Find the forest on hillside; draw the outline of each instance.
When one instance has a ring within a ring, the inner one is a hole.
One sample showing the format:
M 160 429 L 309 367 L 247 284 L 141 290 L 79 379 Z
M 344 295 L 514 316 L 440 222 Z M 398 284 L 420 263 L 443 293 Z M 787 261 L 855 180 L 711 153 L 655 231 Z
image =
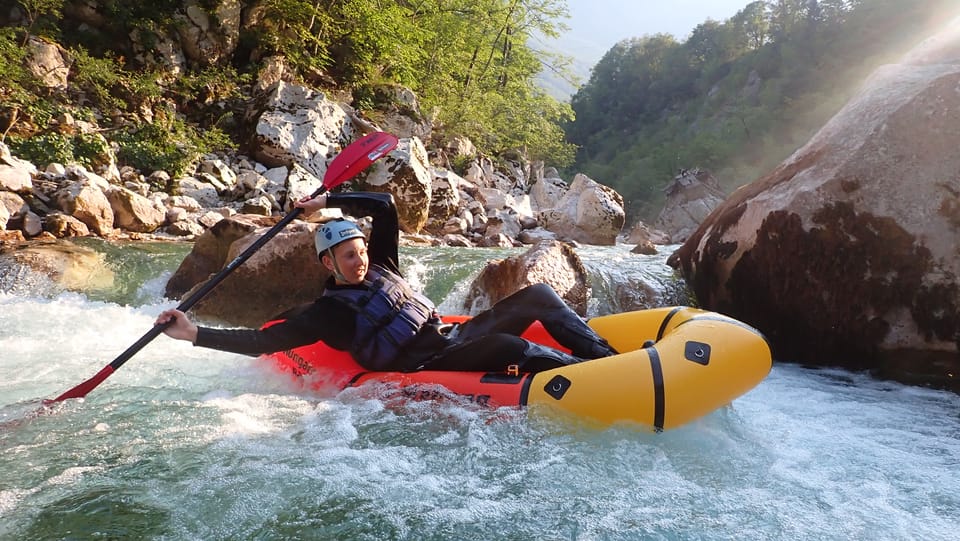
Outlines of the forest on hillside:
M 268 58 L 283 57 L 299 81 L 338 97 L 375 121 L 379 110 L 404 106 L 394 102 L 397 87 L 410 88 L 419 98 L 419 110 L 409 112 L 430 120 L 436 145 L 453 136 L 467 135 L 484 155 L 495 157 L 518 152 L 561 169 L 566 179 L 581 171 L 625 196 L 629 221 L 654 218 L 662 205 L 664 187 L 681 167 L 711 169 L 728 192 L 768 171 L 810 138 L 843 104 L 874 67 L 896 57 L 943 22 L 948 10 L 957 10 L 956 0 L 776 0 L 751 2 L 728 21 L 704 21 L 682 42 L 663 34 L 626 39 L 607 52 L 569 104 L 557 101 L 538 86 L 537 77 L 545 69 L 563 72 L 568 59 L 531 47 L 532 36 L 554 36 L 565 30 L 566 0 L 239 0 L 0 0 L 0 140 L 18 156 L 41 165 L 52 162 L 91 164 L 106 146 L 117 148 L 118 160 L 147 174 L 161 169 L 175 176 L 187 170 L 201 154 L 215 150 L 241 150 L 249 135 L 243 116 L 255 104 L 251 89 Z M 55 44 L 69 61 L 69 77 L 64 86 L 50 86 L 27 60 L 38 42 Z M 208 25 L 203 38 L 216 43 L 215 54 L 191 54 L 184 33 L 201 21 Z M 93 127 L 79 134 L 57 128 L 63 118 L 74 118 Z
M 577 159 L 568 172 L 581 171 L 621 192 L 627 202 L 630 217 L 654 220 L 663 202 L 662 190 L 679 170 L 700 167 L 712 171 L 727 192 L 769 171 L 807 141 L 844 104 L 868 74 L 881 64 L 891 62 L 958 13 L 956 0 L 773 0 L 751 2 L 726 22 L 708 20 L 696 27 L 685 42 L 663 33 L 624 40 L 611 48 L 593 69 L 591 76 L 570 101 L 576 118 L 565 126 L 568 141 L 578 146 Z
M 177 176 L 202 152 L 243 145 L 243 114 L 253 102 L 250 89 L 268 58 L 283 57 L 299 81 L 332 94 L 376 121 L 377 112 L 389 106 L 396 87 L 410 88 L 419 98 L 420 109 L 409 114 L 428 117 L 438 138 L 464 134 L 488 157 L 521 149 L 532 159 L 546 159 L 561 165 L 571 163 L 575 148 L 564 140 L 562 123 L 573 118 L 570 106 L 546 95 L 533 80 L 546 64 L 562 71 L 564 60 L 526 46 L 531 34 L 551 36 L 562 30 L 567 8 L 564 0 L 251 0 L 0 0 L 0 138 L 18 155 L 41 165 L 52 162 L 87 164 L 103 145 L 118 145 L 122 162 L 146 173 L 160 169 Z M 40 42 L 57 44 L 69 62 L 69 81 L 52 86 L 27 58 Z M 62 133 L 54 122 L 65 115 L 94 125 L 93 133 Z

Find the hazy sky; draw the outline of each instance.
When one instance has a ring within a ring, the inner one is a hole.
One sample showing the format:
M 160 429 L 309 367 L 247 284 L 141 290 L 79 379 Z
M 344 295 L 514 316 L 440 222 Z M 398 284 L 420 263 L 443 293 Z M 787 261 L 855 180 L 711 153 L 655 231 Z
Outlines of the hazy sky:
M 709 18 L 720 21 L 725 20 L 750 3 L 750 0 L 567 0 L 571 18 L 565 22 L 570 28 L 569 35 L 562 40 L 566 44 L 573 43 L 585 49 L 580 51 L 597 60 L 618 41 L 627 38 L 659 33 L 671 33 L 680 41 L 684 41 L 694 27 Z

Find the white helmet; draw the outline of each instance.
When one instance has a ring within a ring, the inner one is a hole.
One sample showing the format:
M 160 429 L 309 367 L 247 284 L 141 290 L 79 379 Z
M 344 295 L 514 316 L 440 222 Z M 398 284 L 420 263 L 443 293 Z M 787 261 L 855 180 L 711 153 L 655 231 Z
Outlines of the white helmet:
M 324 223 L 317 231 L 315 237 L 315 244 L 318 257 L 322 256 L 323 252 L 331 248 L 344 241 L 355 238 L 365 238 L 363 233 L 354 222 L 341 218 Z

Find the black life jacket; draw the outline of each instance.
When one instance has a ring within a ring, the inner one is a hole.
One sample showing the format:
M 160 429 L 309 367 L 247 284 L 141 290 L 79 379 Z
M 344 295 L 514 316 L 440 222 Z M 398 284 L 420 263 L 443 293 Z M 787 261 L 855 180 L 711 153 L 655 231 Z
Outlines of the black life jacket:
M 371 266 L 363 283 L 364 288 L 326 289 L 322 295 L 335 298 L 351 307 L 357 314 L 355 336 L 349 351 L 357 362 L 369 370 L 388 370 L 403 349 L 418 333 L 423 325 L 435 317 L 435 306 L 428 298 L 414 291 L 402 277 L 380 266 Z

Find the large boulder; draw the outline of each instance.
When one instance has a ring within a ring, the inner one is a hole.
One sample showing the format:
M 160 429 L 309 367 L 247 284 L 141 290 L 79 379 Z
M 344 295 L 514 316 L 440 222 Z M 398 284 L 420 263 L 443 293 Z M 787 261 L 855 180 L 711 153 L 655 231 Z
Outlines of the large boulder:
M 379 124 L 380 128 L 401 138 L 407 138 L 416 137 L 422 140 L 430 140 L 432 131 L 432 124 L 421 111 L 418 96 L 408 88 L 397 85 L 386 85 L 378 88 L 378 92 L 386 99 L 381 112 L 382 118 Z
M 545 176 L 532 184 L 529 194 L 531 199 L 531 207 L 536 211 L 550 209 L 556 207 L 566 192 L 568 188 L 565 182 L 560 178 L 555 169 L 551 168 L 552 176 Z
M 296 162 L 318 178 L 323 178 L 329 163 L 351 139 L 355 132 L 344 106 L 328 99 L 324 94 L 300 85 L 291 84 L 281 80 L 269 91 L 256 123 L 253 145 L 253 157 L 269 167 L 288 166 Z
M 241 12 L 242 7 L 240 0 L 216 0 L 212 2 L 200 2 L 196 0 L 186 0 L 184 9 L 175 13 L 176 28 L 180 38 L 180 45 L 185 55 L 194 63 L 202 65 L 216 65 L 229 60 L 237 46 L 239 40 Z
M 62 91 L 67 89 L 70 70 L 69 65 L 65 58 L 63 49 L 55 43 L 36 37 L 29 37 L 27 44 L 27 57 L 25 61 L 25 66 L 45 88 Z
M 777 359 L 872 370 L 879 376 L 960 390 L 960 267 L 957 239 L 960 231 L 960 37 L 955 23 L 952 31 L 922 45 L 900 63 L 878 68 L 855 97 L 803 147 L 770 173 L 731 195 L 668 261 L 681 270 L 703 307 L 734 315 L 766 332 Z
M 14 193 L 0 191 L 0 230 L 4 229 L 11 230 L 19 230 L 27 237 L 34 237 L 42 232 L 42 223 L 41 219 L 37 214 L 33 212 L 29 204 L 21 197 Z
M 684 169 L 679 172 L 665 189 L 666 200 L 663 208 L 654 223 L 654 227 L 668 234 L 673 243 L 682 243 L 694 232 L 708 215 L 725 200 L 725 195 L 719 186 L 717 179 L 708 171 L 700 169 Z
M 559 241 L 544 241 L 533 246 L 524 254 L 488 263 L 471 285 L 466 297 L 464 307 L 468 313 L 478 313 L 526 286 L 538 283 L 547 283 L 581 316 L 585 315 L 590 292 L 590 282 L 585 268 L 579 257 L 570 245 Z
M 329 273 L 319 262 L 314 249 L 314 233 L 318 224 L 296 221 L 288 226 L 257 251 L 192 308 L 192 312 L 202 319 L 250 327 L 258 327 L 276 315 L 305 302 L 310 302 L 320 295 Z M 201 236 L 192 252 L 167 284 L 167 295 L 175 298 L 188 297 L 200 288 L 209 276 L 219 271 L 261 237 L 272 219 L 239 215 L 221 221 Z M 178 294 L 188 282 L 193 282 L 189 289 Z M 258 222 L 265 227 L 254 227 Z
M 13 221 L 15 224 L 8 224 L 6 221 L 2 224 L 5 226 L 10 225 L 11 230 L 17 225 L 16 223 L 24 214 L 30 210 L 29 207 L 23 198 L 16 194 L 11 192 L 0 191 L 0 212 L 6 215 L 8 221 Z
M 432 175 L 431 192 L 427 229 L 433 231 L 441 231 L 448 220 L 457 215 L 463 202 L 461 197 L 460 186 L 465 181 L 455 173 L 445 169 L 429 168 Z M 457 231 L 462 234 L 465 231 Z
M 105 194 L 114 212 L 114 225 L 129 231 L 147 233 L 152 232 L 165 223 L 166 212 L 158 208 L 148 199 L 126 188 L 112 186 Z
M 46 242 L 19 246 L 15 249 L 0 253 L 0 292 L 20 294 L 35 294 L 42 292 L 56 291 L 95 292 L 109 290 L 115 286 L 115 275 L 106 262 L 103 254 L 91 249 L 66 242 Z
M 204 208 L 212 208 L 220 205 L 220 198 L 217 188 L 213 185 L 193 177 L 184 177 L 175 180 L 176 189 L 181 195 L 189 198 L 197 202 Z
M 221 220 L 204 232 L 195 242 L 193 248 L 167 282 L 165 290 L 165 297 L 179 300 L 188 291 L 220 270 L 229 262 L 227 255 L 234 242 L 263 227 L 269 227 L 276 224 L 277 219 L 269 217 L 240 214 L 227 219 Z
M 538 219 L 544 228 L 555 233 L 562 238 L 588 244 L 601 245 L 613 245 L 625 222 L 625 215 L 622 196 L 611 188 L 600 184 L 583 174 L 577 174 L 569 188 L 553 209 L 542 210 L 538 215 Z
M 57 207 L 66 213 L 75 217 L 100 236 L 107 236 L 113 234 L 114 220 L 114 213 L 109 201 L 101 188 L 87 181 L 72 182 L 55 193 L 54 196 Z
M 29 162 L 19 159 L 12 155 L 9 149 L 4 143 L 0 142 L 0 191 L 7 191 L 24 193 L 30 192 L 33 187 L 32 179 L 32 175 L 37 173 L 36 167 Z
M 44 217 L 43 224 L 43 229 L 57 238 L 74 237 L 81 237 L 90 235 L 88 227 L 81 221 L 71 216 L 57 212 L 53 212 Z
M 392 193 L 396 202 L 400 227 L 406 233 L 414 234 L 419 232 L 427 222 L 431 205 L 433 179 L 430 168 L 428 155 L 423 143 L 418 137 L 401 139 L 395 149 L 372 165 L 366 178 L 364 187 L 373 191 Z

